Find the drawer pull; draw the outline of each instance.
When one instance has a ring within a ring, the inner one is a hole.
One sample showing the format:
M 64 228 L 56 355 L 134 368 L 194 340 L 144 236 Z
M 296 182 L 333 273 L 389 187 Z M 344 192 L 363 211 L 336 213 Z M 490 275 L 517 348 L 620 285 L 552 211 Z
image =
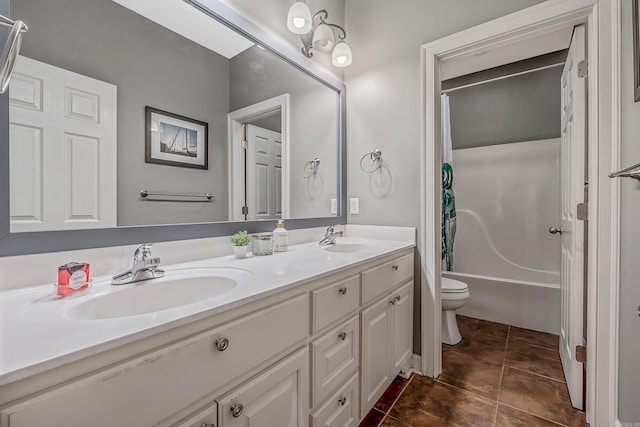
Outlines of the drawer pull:
M 344 341 L 346 339 L 346 335 L 347 335 L 345 332 L 341 332 L 338 336 L 340 339 Z
M 203 427 L 214 427 L 216 426 L 212 423 L 204 423 L 200 426 Z
M 391 305 L 395 305 L 396 301 L 397 300 L 393 299 L 389 301 L 390 306 Z
M 217 340 L 216 339 L 215 344 L 217 350 L 221 351 L 221 352 L 226 350 L 229 346 L 229 342 L 228 338 L 221 338 Z
M 233 404 L 230 408 L 232 415 L 235 418 L 239 418 L 243 411 L 243 405 L 241 404 Z
M 397 296 L 394 298 L 396 299 L 394 300 L 399 302 L 401 300 L 401 296 Z
M 343 406 L 346 404 L 347 398 L 345 396 L 340 396 L 338 399 L 338 401 L 342 407 Z
M 395 271 L 397 271 L 399 267 L 399 265 L 392 265 L 392 269 Z
M 343 287 L 339 288 L 338 292 L 342 295 L 346 295 L 347 293 L 347 289 L 346 287 Z

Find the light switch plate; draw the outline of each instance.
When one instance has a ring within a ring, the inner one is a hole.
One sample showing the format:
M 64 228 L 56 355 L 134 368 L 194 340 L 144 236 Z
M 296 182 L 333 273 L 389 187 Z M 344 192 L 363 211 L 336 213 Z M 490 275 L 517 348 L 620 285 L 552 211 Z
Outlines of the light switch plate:
M 359 204 L 359 198 L 351 198 L 350 201 L 350 214 L 354 215 L 358 215 L 360 213 Z
M 337 199 L 333 198 L 332 198 L 330 202 L 330 213 L 333 214 L 337 214 Z

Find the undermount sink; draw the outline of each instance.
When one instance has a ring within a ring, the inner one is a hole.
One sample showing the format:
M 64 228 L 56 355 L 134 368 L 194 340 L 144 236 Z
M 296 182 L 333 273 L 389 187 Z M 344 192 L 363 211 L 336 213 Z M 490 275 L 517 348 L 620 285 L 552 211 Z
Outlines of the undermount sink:
M 109 292 L 92 296 L 70 308 L 67 312 L 68 318 L 83 320 L 105 319 L 137 315 L 156 312 L 184 306 L 223 295 L 234 289 L 241 283 L 253 275 L 249 272 L 240 269 L 224 268 L 196 268 L 190 269 L 167 271 L 165 277 L 110 288 Z
M 375 245 L 368 244 L 352 243 L 337 243 L 336 244 L 327 246 L 326 245 L 325 250 L 329 252 L 346 253 L 370 253 L 376 249 Z

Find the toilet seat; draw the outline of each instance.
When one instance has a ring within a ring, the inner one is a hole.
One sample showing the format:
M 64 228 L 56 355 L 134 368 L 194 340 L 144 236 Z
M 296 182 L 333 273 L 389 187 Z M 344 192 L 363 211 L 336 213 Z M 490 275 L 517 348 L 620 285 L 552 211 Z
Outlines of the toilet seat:
M 441 289 L 442 293 L 463 293 L 468 292 L 468 288 L 467 284 L 458 280 L 453 279 L 445 277 L 442 277 L 441 282 Z

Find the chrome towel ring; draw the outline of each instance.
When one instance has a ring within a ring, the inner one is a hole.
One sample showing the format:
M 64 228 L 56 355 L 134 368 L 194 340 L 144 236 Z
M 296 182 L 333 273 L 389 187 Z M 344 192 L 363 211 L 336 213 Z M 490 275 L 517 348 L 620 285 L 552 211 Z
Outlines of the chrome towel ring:
M 368 173 L 372 173 L 380 169 L 382 165 L 382 153 L 380 149 L 376 149 L 371 152 L 366 154 L 361 158 L 360 163 L 360 167 L 363 172 Z M 363 163 L 368 157 L 369 161 L 363 164 Z
M 22 38 L 22 33 L 28 31 L 28 26 L 23 22 L 19 20 L 14 21 L 4 16 L 0 15 L 0 25 L 12 27 L 5 46 L 0 57 L 0 94 L 4 94 L 9 86 L 10 80 L 15 69 L 16 62 L 20 49 Z
M 315 158 L 312 160 L 308 161 L 305 165 L 303 169 L 303 177 L 306 178 L 310 178 L 316 175 L 317 173 L 320 162 L 319 158 Z

